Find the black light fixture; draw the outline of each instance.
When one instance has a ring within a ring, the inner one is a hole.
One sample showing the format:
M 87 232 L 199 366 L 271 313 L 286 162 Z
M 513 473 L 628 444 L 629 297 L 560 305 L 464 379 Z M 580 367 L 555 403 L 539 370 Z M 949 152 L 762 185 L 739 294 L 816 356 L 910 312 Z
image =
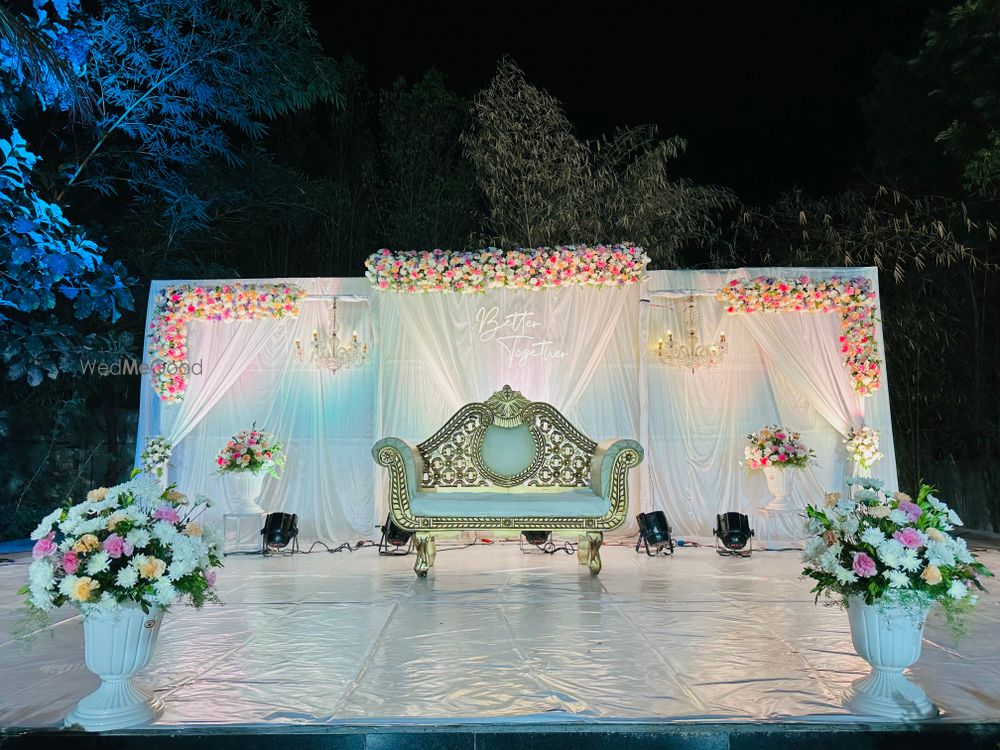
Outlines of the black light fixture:
M 716 528 L 712 531 L 716 538 L 716 550 L 721 555 L 738 555 L 742 557 L 749 557 L 752 553 L 752 539 L 754 532 L 750 527 L 748 516 L 737 512 L 729 512 L 718 514 Z M 749 549 L 744 549 L 749 543 Z
M 532 547 L 545 551 L 545 546 L 549 543 L 551 536 L 551 531 L 535 530 L 522 530 L 519 540 L 520 548 L 522 552 L 526 552 L 530 551 L 530 547 L 526 548 L 524 544 L 525 540 Z
M 658 510 L 653 512 L 637 514 L 636 518 L 639 528 L 639 537 L 634 551 L 639 552 L 641 546 L 645 546 L 646 555 L 655 556 L 666 549 L 668 554 L 674 554 L 674 545 L 669 524 L 663 511 Z
M 393 522 L 391 515 L 388 515 L 385 523 L 381 528 L 382 534 L 378 547 L 378 551 L 380 555 L 406 555 L 412 550 L 412 533 L 401 528 Z
M 293 553 L 298 551 L 297 540 L 298 529 L 297 524 L 297 515 L 278 512 L 267 514 L 264 527 L 261 531 L 262 537 L 262 550 L 265 554 L 269 551 L 280 551 L 291 543 Z

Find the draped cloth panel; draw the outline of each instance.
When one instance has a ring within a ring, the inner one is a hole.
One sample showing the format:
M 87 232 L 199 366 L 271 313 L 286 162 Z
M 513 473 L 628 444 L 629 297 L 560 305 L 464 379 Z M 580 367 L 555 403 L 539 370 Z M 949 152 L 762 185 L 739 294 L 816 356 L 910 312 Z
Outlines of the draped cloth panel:
M 617 288 L 571 287 L 541 290 L 494 290 L 480 295 L 381 293 L 373 297 L 374 318 L 380 342 L 379 409 L 381 433 L 419 442 L 433 434 L 458 409 L 468 402 L 483 401 L 506 383 L 532 401 L 549 402 L 592 439 L 637 437 L 641 434 L 642 417 L 640 391 L 639 285 Z M 647 505 L 642 474 L 631 488 L 634 504 Z
M 496 290 L 481 294 L 416 294 L 375 292 L 365 279 L 312 278 L 269 280 L 299 284 L 311 295 L 338 295 L 338 335 L 345 341 L 354 329 L 374 348 L 367 366 L 331 374 L 290 358 L 295 338 L 308 342 L 315 327 L 330 327 L 330 301 L 305 300 L 299 319 L 192 323 L 189 328 L 189 359 L 202 365 L 202 374 L 191 376 L 185 400 L 178 405 L 161 403 L 146 377 L 142 380 L 136 462 L 148 435 L 166 434 L 176 446 L 169 478 L 188 494 L 204 493 L 218 502 L 208 519 L 220 518 L 226 503 L 228 484 L 215 472 L 214 458 L 229 436 L 253 423 L 276 434 L 286 447 L 289 460 L 280 479 L 267 478 L 261 503 L 265 509 L 298 513 L 303 540 L 346 541 L 372 535 L 384 515 L 384 478 L 368 452 L 375 441 L 388 434 L 419 441 L 431 435 L 464 403 L 483 400 L 506 383 L 533 400 L 549 402 L 591 438 L 637 438 L 646 449 L 646 461 L 632 473 L 630 522 L 621 533 L 634 533 L 634 513 L 662 508 L 679 536 L 709 539 L 716 512 L 735 510 L 751 514 L 770 500 L 763 477 L 740 467 L 746 434 L 775 421 L 800 432 L 819 457 L 815 465 L 797 473 L 793 497 L 802 506 L 827 490 L 840 489 L 852 471 L 841 442 L 849 429 L 864 422 L 880 431 L 885 458 L 871 473 L 895 488 L 896 474 L 885 370 L 881 388 L 863 400 L 856 396 L 836 345 L 840 318 L 836 313 L 780 313 L 726 314 L 713 295 L 732 278 L 865 276 L 877 284 L 876 269 L 769 269 L 652 272 L 647 283 L 620 288 L 569 287 L 539 291 Z M 683 331 L 684 291 L 695 291 L 700 340 L 709 342 L 725 331 L 730 351 L 717 368 L 692 372 L 663 365 L 656 359 L 656 342 L 668 330 Z M 232 281 L 153 281 L 150 301 L 164 285 L 231 283 Z
M 749 268 L 735 270 L 650 272 L 647 294 L 650 324 L 647 332 L 650 441 L 647 458 L 653 489 L 653 507 L 664 510 L 678 533 L 699 537 L 709 536 L 715 513 L 734 510 L 751 515 L 771 500 L 760 472 L 748 473 L 740 466 L 747 434 L 775 422 L 802 433 L 804 442 L 816 451 L 817 462 L 796 473 L 792 496 L 800 507 L 819 498 L 824 491 L 845 489 L 844 478 L 855 473 L 841 442 L 851 427 L 866 423 L 879 431 L 884 458 L 871 473 L 895 488 L 897 480 L 885 368 L 881 388 L 863 400 L 855 394 L 838 348 L 840 317 L 837 313 L 769 312 L 726 314 L 713 295 L 731 279 L 750 279 L 760 276 L 795 278 L 864 277 L 872 281 L 877 292 L 876 268 Z M 656 364 L 655 346 L 666 329 L 683 330 L 680 314 L 685 303 L 680 290 L 695 291 L 700 339 L 706 341 L 717 340 L 721 331 L 726 333 L 730 351 L 718 368 L 694 373 Z M 876 329 L 881 353 L 885 354 L 880 321 Z

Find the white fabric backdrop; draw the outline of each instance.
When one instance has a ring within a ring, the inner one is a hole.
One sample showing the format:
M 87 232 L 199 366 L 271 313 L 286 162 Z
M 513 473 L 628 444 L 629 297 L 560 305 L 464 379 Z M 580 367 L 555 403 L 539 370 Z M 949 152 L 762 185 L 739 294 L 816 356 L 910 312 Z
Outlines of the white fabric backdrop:
M 827 489 L 841 488 L 847 469 L 841 436 L 863 420 L 880 431 L 886 456 L 873 473 L 895 486 L 896 478 L 886 381 L 875 395 L 861 401 L 854 395 L 836 345 L 839 317 L 835 314 L 727 315 L 711 294 L 733 277 L 863 275 L 878 283 L 875 269 L 742 269 L 722 271 L 655 271 L 644 285 L 618 289 L 575 287 L 541 291 L 496 290 L 483 295 L 374 293 L 365 279 L 285 279 L 316 295 L 338 294 L 338 334 L 344 339 L 356 328 L 373 347 L 373 359 L 365 368 L 330 374 L 290 360 L 293 339 L 308 340 L 314 327 L 329 324 L 329 301 L 305 301 L 299 320 L 199 322 L 190 325 L 190 361 L 202 360 L 203 374 L 191 377 L 187 397 L 179 406 L 161 403 L 146 380 L 142 383 L 137 458 L 148 435 L 165 434 L 177 444 L 170 476 L 188 494 L 201 492 L 217 500 L 216 517 L 224 511 L 227 484 L 214 472 L 214 456 L 232 433 L 254 422 L 282 438 L 290 456 L 281 480 L 267 479 L 262 506 L 299 514 L 303 540 L 345 541 L 371 535 L 384 514 L 382 472 L 369 455 L 373 441 L 388 434 L 419 441 L 431 435 L 461 404 L 486 398 L 505 383 L 534 400 L 549 401 L 592 438 L 636 437 L 646 449 L 646 461 L 633 475 L 632 511 L 663 508 L 679 536 L 708 537 L 716 513 L 726 510 L 752 511 L 769 501 L 763 477 L 746 474 L 740 466 L 745 434 L 776 420 L 802 432 L 821 460 L 799 474 L 793 496 L 802 504 Z M 663 366 L 655 358 L 656 341 L 667 329 L 682 330 L 683 290 L 696 290 L 700 335 L 706 341 L 726 331 L 731 351 L 718 369 L 693 373 Z M 154 281 L 152 293 L 167 285 L 185 282 Z

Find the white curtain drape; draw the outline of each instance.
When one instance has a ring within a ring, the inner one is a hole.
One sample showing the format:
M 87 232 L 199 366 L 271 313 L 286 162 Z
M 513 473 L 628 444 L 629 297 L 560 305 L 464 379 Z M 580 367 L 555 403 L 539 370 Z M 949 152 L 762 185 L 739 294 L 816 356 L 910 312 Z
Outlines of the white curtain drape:
M 886 457 L 872 473 L 894 487 L 897 482 L 886 381 L 874 395 L 861 399 L 855 394 L 837 345 L 840 317 L 835 313 L 771 312 L 727 315 L 713 293 L 734 278 L 862 276 L 877 284 L 876 269 L 761 268 L 715 271 L 652 271 L 648 282 L 650 315 L 647 345 L 650 354 L 649 387 L 650 449 L 654 507 L 664 510 L 678 533 L 703 538 L 709 535 L 716 513 L 734 510 L 750 515 L 770 501 L 763 475 L 747 473 L 740 465 L 747 434 L 773 422 L 802 433 L 805 443 L 816 451 L 818 462 L 796 473 L 792 497 L 801 507 L 829 490 L 844 490 L 844 478 L 855 473 L 841 442 L 851 427 L 866 423 L 879 431 Z M 693 373 L 655 364 L 655 344 L 667 329 L 680 330 L 684 291 L 695 291 L 701 341 L 715 340 L 725 331 L 730 351 L 718 368 Z
M 370 457 L 371 444 L 387 434 L 422 441 L 465 403 L 482 400 L 507 383 L 531 399 L 550 402 L 593 439 L 636 437 L 646 449 L 646 461 L 632 476 L 632 507 L 626 533 L 634 531 L 634 513 L 663 508 L 679 536 L 708 538 L 716 513 L 732 509 L 750 514 L 770 500 L 763 477 L 740 467 L 746 434 L 774 421 L 801 432 L 820 460 L 798 475 L 793 497 L 801 506 L 824 491 L 843 487 L 843 478 L 852 473 L 841 441 L 849 428 L 864 422 L 880 431 L 885 458 L 872 473 L 895 487 L 896 476 L 886 377 L 873 397 L 857 398 L 836 346 L 839 318 L 836 314 L 780 313 L 727 315 L 713 293 L 732 278 L 864 275 L 878 285 L 875 269 L 827 269 L 653 271 L 645 284 L 622 288 L 571 287 L 541 291 L 497 290 L 480 295 L 375 293 L 365 279 L 283 279 L 304 287 L 311 296 L 298 319 L 195 323 L 190 326 L 189 359 L 202 362 L 202 375 L 192 376 L 186 400 L 178 405 L 163 404 L 143 379 L 136 460 L 148 435 L 166 434 L 176 445 L 170 477 L 187 493 L 203 493 L 218 501 L 215 518 L 224 511 L 228 486 L 214 470 L 214 457 L 231 434 L 254 423 L 278 435 L 287 448 L 288 462 L 280 480 L 268 478 L 261 503 L 267 509 L 298 513 L 303 540 L 345 541 L 373 534 L 383 515 L 383 472 Z M 343 341 L 355 330 L 374 347 L 366 367 L 331 374 L 291 359 L 294 339 L 309 342 L 313 328 L 330 328 L 330 303 L 315 296 L 338 296 L 338 333 Z M 656 360 L 656 342 L 668 330 L 681 331 L 685 291 L 695 291 L 700 340 L 714 340 L 725 331 L 730 351 L 718 368 L 696 372 L 665 366 Z M 180 282 L 156 281 L 151 291 Z
M 624 437 L 640 438 L 643 424 L 639 386 L 639 286 L 620 288 L 570 287 L 540 291 L 498 289 L 481 295 L 380 293 L 372 299 L 381 352 L 379 385 L 380 433 L 420 441 L 432 435 L 462 404 L 484 400 L 506 383 L 532 400 L 550 402 L 580 429 L 596 440 Z M 635 503 L 644 503 L 644 477 L 639 475 L 634 484 Z

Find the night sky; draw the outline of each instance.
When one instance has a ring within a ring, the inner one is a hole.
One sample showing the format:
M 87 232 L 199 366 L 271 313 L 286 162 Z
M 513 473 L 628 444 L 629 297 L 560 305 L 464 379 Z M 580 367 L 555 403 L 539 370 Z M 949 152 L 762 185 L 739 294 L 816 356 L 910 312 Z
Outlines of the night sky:
M 795 184 L 813 194 L 834 190 L 859 177 L 858 161 L 865 148 L 865 127 L 858 99 L 872 89 L 872 68 L 883 53 L 911 55 L 917 48 L 930 0 L 843 0 L 839 2 L 774 2 L 733 4 L 664 2 L 654 9 L 638 9 L 627 3 L 604 3 L 595 11 L 582 10 L 585 4 L 559 5 L 500 3 L 467 4 L 452 12 L 417 2 L 397 9 L 384 5 L 310 0 L 314 21 L 326 51 L 337 58 L 349 55 L 364 64 L 374 88 L 388 87 L 399 75 L 412 82 L 433 66 L 444 72 L 451 87 L 469 97 L 488 82 L 503 55 L 513 58 L 533 82 L 561 100 L 581 136 L 592 137 L 625 125 L 656 123 L 662 135 L 682 135 L 690 149 L 675 171 L 681 176 L 732 186 L 747 201 L 762 201 Z

